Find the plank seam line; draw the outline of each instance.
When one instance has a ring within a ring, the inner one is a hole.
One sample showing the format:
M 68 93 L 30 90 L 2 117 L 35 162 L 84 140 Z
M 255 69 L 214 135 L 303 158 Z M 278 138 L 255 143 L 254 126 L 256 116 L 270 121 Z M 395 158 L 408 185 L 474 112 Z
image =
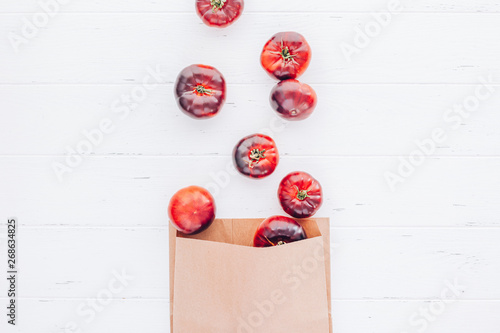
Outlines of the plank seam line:
M 467 86 L 476 87 L 478 82 L 373 82 L 375 83 L 367 82 L 308 82 L 309 85 L 320 86 L 392 86 L 396 85 L 401 86 L 435 86 L 439 85 L 448 86 Z M 97 86 L 135 86 L 140 82 L 100 82 L 88 83 L 68 82 L 64 83 L 54 82 L 17 83 L 0 83 L 0 87 L 7 86 L 23 86 L 21 87 L 30 86 L 84 86 L 88 87 Z M 227 84 L 231 86 L 270 86 L 275 85 L 275 82 L 263 82 L 257 83 L 253 82 L 245 83 L 232 83 L 228 82 Z M 163 86 L 173 86 L 174 82 L 166 82 L 157 84 Z M 493 86 L 500 86 L 500 82 L 490 84 Z
M 332 298 L 332 302 L 419 302 L 440 301 L 439 296 L 434 298 L 394 298 L 390 299 L 384 298 L 376 298 L 344 299 Z M 18 300 L 27 300 L 50 301 L 86 301 L 90 299 L 93 300 L 98 298 L 92 297 L 73 297 L 75 298 L 67 297 L 19 297 Z M 169 304 L 169 298 L 151 298 L 129 297 L 122 297 L 118 298 L 110 298 L 117 301 L 165 301 Z M 456 302 L 500 302 L 500 299 L 457 299 Z M 8 298 L 0 297 L 1 301 L 8 300 Z
M 452 229 L 457 230 L 500 230 L 500 226 L 332 226 L 329 230 L 339 230 L 343 229 L 348 230 L 353 230 L 364 229 L 371 230 L 375 229 L 396 230 L 448 230 Z M 105 226 L 63 225 L 32 225 L 20 224 L 20 227 L 24 230 L 59 229 L 71 229 L 104 230 L 112 230 L 121 229 L 130 231 L 141 230 L 156 230 L 169 231 L 169 225 L 159 226 Z M 1 223 L 0 226 L 5 226 L 5 223 Z M 221 219 L 225 217 L 217 217 Z
M 87 11 L 59 11 L 58 14 L 71 15 L 134 15 L 143 14 L 150 15 L 154 14 L 169 15 L 191 15 L 195 14 L 195 10 L 191 11 L 166 11 L 162 10 L 156 11 Z M 244 15 L 295 15 L 310 14 L 327 15 L 338 14 L 342 15 L 373 14 L 384 12 L 384 10 L 347 11 L 304 11 L 300 10 L 294 11 L 248 11 L 248 9 Z M 459 11 L 445 10 L 441 11 L 433 10 L 426 11 L 422 10 L 402 10 L 402 14 L 435 15 L 451 15 L 455 14 L 462 15 L 499 15 L 500 11 L 496 10 L 490 11 L 473 10 L 465 11 L 466 10 Z M 27 15 L 39 13 L 39 11 L 0 12 L 0 15 Z
M 141 159 L 154 158 L 156 159 L 171 158 L 230 158 L 232 155 L 212 154 L 188 155 L 157 155 L 114 153 L 110 153 L 106 154 L 83 154 L 83 158 L 134 158 Z M 368 159 L 387 158 L 408 157 L 407 153 L 399 155 L 281 155 L 280 158 L 289 159 L 319 158 L 350 159 Z M 430 160 L 447 159 L 499 159 L 500 155 L 433 155 L 426 158 Z M 0 154 L 0 158 L 63 158 L 69 156 L 68 154 Z

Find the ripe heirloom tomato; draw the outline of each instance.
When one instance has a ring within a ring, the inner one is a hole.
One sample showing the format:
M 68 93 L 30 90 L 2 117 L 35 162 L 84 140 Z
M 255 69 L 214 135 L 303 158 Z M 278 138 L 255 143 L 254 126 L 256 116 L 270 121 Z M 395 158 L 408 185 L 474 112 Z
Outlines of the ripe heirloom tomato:
M 206 25 L 220 28 L 225 27 L 231 24 L 239 18 L 243 12 L 244 4 L 244 0 L 196 0 L 196 9 L 199 16 Z
M 168 212 L 170 220 L 175 228 L 185 234 L 196 234 L 206 229 L 211 225 L 215 218 L 215 213 L 216 209 L 214 200 L 210 193 L 204 188 L 196 186 L 190 186 L 180 190 L 173 195 L 169 203 Z
M 271 216 L 263 221 L 258 228 L 254 237 L 254 247 L 262 247 L 277 246 L 305 239 L 307 238 L 305 231 L 299 223 L 289 217 L 281 216 Z
M 271 106 L 278 114 L 281 117 L 288 120 L 301 120 L 309 117 L 316 107 L 317 101 L 317 96 L 314 90 L 308 85 L 292 79 L 289 79 L 278 83 L 271 92 L 270 99 Z
M 180 109 L 188 115 L 194 118 L 210 118 L 217 114 L 223 106 L 226 98 L 226 85 L 224 77 L 218 70 L 213 67 L 204 65 L 192 65 L 183 69 L 177 78 L 175 86 L 175 93 L 177 102 Z
M 313 216 L 322 205 L 322 189 L 320 183 L 309 174 L 304 172 L 292 172 L 283 178 L 278 189 L 278 196 L 281 205 L 285 212 L 290 215 L 297 218 L 305 218 Z
M 261 134 L 255 134 L 246 137 L 239 141 L 233 151 L 233 161 L 237 170 L 244 175 L 253 178 L 263 178 L 273 173 L 279 161 L 279 154 L 274 140 L 268 136 Z
M 274 35 L 264 46 L 261 56 L 261 64 L 270 76 L 279 80 L 294 79 L 302 75 L 309 65 L 311 58 L 311 48 L 305 39 L 301 34 L 294 32 L 281 32 Z

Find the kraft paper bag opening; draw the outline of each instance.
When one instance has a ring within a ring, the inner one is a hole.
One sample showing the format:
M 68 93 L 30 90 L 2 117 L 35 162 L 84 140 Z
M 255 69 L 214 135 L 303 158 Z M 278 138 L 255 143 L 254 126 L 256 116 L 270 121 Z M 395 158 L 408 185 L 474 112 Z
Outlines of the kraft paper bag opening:
M 253 248 L 252 244 L 254 232 L 263 219 L 223 219 L 214 221 L 213 225 L 205 231 L 197 235 L 187 236 L 170 229 L 170 275 L 171 331 L 175 333 L 200 332 L 207 333 L 235 333 L 300 332 L 325 333 L 332 332 L 330 298 L 329 219 L 307 219 L 299 221 L 306 231 L 309 239 L 276 247 L 262 248 Z

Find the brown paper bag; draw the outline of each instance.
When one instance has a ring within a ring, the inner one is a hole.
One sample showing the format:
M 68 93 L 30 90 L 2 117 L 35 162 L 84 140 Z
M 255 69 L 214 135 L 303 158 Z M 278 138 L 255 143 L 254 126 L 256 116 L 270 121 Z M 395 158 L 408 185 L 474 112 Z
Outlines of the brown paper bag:
M 308 239 L 283 246 L 264 248 L 253 248 L 252 244 L 254 232 L 263 219 L 225 219 L 215 220 L 212 226 L 202 233 L 192 236 L 183 235 L 170 226 L 170 291 L 171 333 L 255 333 L 298 332 L 325 333 L 332 332 L 330 282 L 330 253 L 329 220 L 325 218 L 299 220 L 308 235 Z

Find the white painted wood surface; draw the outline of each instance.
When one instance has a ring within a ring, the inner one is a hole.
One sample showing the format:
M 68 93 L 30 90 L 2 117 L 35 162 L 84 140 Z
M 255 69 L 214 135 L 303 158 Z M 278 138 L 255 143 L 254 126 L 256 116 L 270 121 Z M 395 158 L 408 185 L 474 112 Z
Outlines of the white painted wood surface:
M 169 326 L 163 315 L 169 311 L 168 301 L 164 300 L 148 300 L 118 299 L 113 301 L 102 313 L 98 320 L 88 324 L 74 313 L 74 309 L 81 305 L 86 300 L 76 299 L 25 299 L 26 308 L 25 316 L 29 316 L 39 331 L 60 333 L 65 331 L 61 327 L 62 323 L 74 322 L 84 332 L 109 333 L 109 326 L 118 332 L 142 332 L 146 325 L 149 332 L 168 332 Z M 377 301 L 333 301 L 333 307 L 336 313 L 335 327 L 338 332 L 368 332 L 379 333 L 408 331 L 408 317 L 420 308 L 428 307 L 431 302 L 422 300 L 414 301 L 398 301 L 388 300 L 383 302 Z M 441 318 L 428 328 L 425 332 L 434 333 L 475 332 L 497 332 L 490 328 L 500 324 L 497 314 L 500 310 L 500 301 L 461 301 L 453 304 Z M 476 318 L 477 322 L 468 320 L 472 317 Z
M 4 191 L 0 192 L 0 202 L 10 202 L 5 213 L 23 217 L 20 222 L 27 227 L 53 226 L 70 227 L 165 227 L 167 223 L 166 208 L 170 197 L 176 189 L 193 184 L 209 187 L 217 198 L 219 218 L 268 216 L 281 213 L 276 193 L 279 182 L 287 173 L 296 170 L 306 170 L 322 181 L 327 197 L 318 215 L 331 217 L 334 227 L 460 227 L 500 227 L 500 218 L 496 213 L 500 195 L 499 159 L 486 157 L 450 158 L 429 159 L 420 169 L 394 192 L 385 184 L 384 172 L 397 166 L 398 157 L 282 157 L 276 172 L 262 181 L 255 181 L 224 172 L 225 168 L 232 169 L 231 158 L 227 156 L 166 157 L 162 156 L 94 156 L 86 158 L 81 166 L 65 176 L 61 184 L 52 171 L 52 162 L 65 162 L 65 156 L 14 156 L 0 158 L 3 172 L 0 178 Z
M 388 2 L 383 0 L 364 0 L 352 1 L 346 0 L 330 1 L 314 0 L 305 3 L 301 0 L 289 0 L 285 3 L 281 1 L 252 0 L 245 4 L 245 12 L 257 12 L 261 13 L 272 12 L 322 12 L 326 11 L 339 12 L 351 11 L 364 12 L 382 11 L 386 9 Z M 65 1 L 61 0 L 60 3 L 67 3 L 59 7 L 61 12 L 147 12 L 151 11 L 158 12 L 192 12 L 194 7 L 193 2 L 187 1 L 157 0 L 129 0 L 125 1 L 115 0 L 101 0 L 87 1 L 79 0 Z M 479 0 L 475 1 L 461 0 L 422 0 L 418 1 L 412 0 L 400 0 L 404 12 L 497 12 L 500 8 L 500 4 L 494 0 Z M 0 7 L 0 12 L 35 12 L 39 7 L 39 2 L 35 0 L 27 0 L 20 2 L 1 2 Z
M 500 51 L 496 36 L 499 26 L 498 14 L 401 13 L 393 17 L 389 26 L 382 28 L 379 36 L 372 41 L 348 62 L 340 49 L 341 42 L 354 43 L 357 25 L 362 27 L 375 19 L 368 13 L 269 13 L 265 15 L 258 13 L 249 13 L 241 17 L 237 24 L 224 29 L 216 30 L 206 27 L 193 12 L 180 13 L 155 13 L 141 14 L 142 19 L 137 19 L 137 13 L 73 13 L 55 15 L 28 44 L 21 45 L 18 52 L 14 52 L 8 39 L 4 39 L 0 45 L 0 52 L 4 56 L 0 65 L 0 83 L 141 83 L 148 66 L 161 68 L 165 74 L 164 82 L 171 83 L 183 67 L 192 63 L 209 63 L 222 71 L 229 83 L 244 83 L 261 84 L 274 82 L 260 69 L 259 58 L 263 45 L 278 30 L 299 30 L 309 41 L 313 50 L 313 60 L 307 71 L 301 78 L 306 83 L 476 83 L 481 75 L 491 75 L 493 82 L 500 83 L 500 72 L 497 55 Z M 4 35 L 9 32 L 20 33 L 24 18 L 33 19 L 29 14 L 10 14 L 1 16 Z
M 482 103 L 481 108 L 469 117 L 460 120 L 460 129 L 454 130 L 454 123 L 446 122 L 443 118 L 446 112 L 475 90 L 475 85 L 431 85 L 427 84 L 409 85 L 338 85 L 326 84 L 312 85 L 321 97 L 315 114 L 303 122 L 282 122 L 270 108 L 268 100 L 273 83 L 262 85 L 229 85 L 227 105 L 217 118 L 202 122 L 185 117 L 175 104 L 172 84 L 162 85 L 148 95 L 147 99 L 125 119 L 112 111 L 112 102 L 124 94 L 130 93 L 132 87 L 120 85 L 0 85 L 0 93 L 5 110 L 9 110 L 10 116 L 0 123 L 0 142 L 9 142 L 0 146 L 0 154 L 17 155 L 44 154 L 68 154 L 67 145 L 74 147 L 84 136 L 81 132 L 95 129 L 102 118 L 108 117 L 114 121 L 117 129 L 92 151 L 96 155 L 123 154 L 146 155 L 229 155 L 235 142 L 245 135 L 262 130 L 272 130 L 281 154 L 308 156 L 357 156 L 404 155 L 416 148 L 414 141 L 426 139 L 435 127 L 441 126 L 449 132 L 449 139 L 435 150 L 436 156 L 488 156 L 500 154 L 499 111 L 500 93 Z M 313 130 L 317 124 L 325 124 L 325 131 Z M 209 144 L 199 145 L 206 137 L 210 137 Z M 32 98 L 20 100 L 19 95 Z M 23 131 L 11 131 L 18 126 Z M 322 144 L 307 144 L 307 142 L 319 142 Z M 493 88 L 500 92 L 500 85 Z
M 235 25 L 223 30 L 207 29 L 195 15 L 192 1 L 119 1 L 115 0 L 69 1 L 16 53 L 7 36 L 17 32 L 41 10 L 38 1 L 0 1 L 0 168 L 0 237 L 5 234 L 5 218 L 16 215 L 20 222 L 20 325 L 14 330 L 0 320 L 1 332 L 69 332 L 73 324 L 83 332 L 168 332 L 168 247 L 166 207 L 172 192 L 191 183 L 209 187 L 216 196 L 219 217 L 264 217 L 281 212 L 275 194 L 280 179 L 292 170 L 307 170 L 321 181 L 325 190 L 325 203 L 318 215 L 332 218 L 332 284 L 335 333 L 417 333 L 500 333 L 500 141 L 499 121 L 500 93 L 500 1 L 401 0 L 401 12 L 349 62 L 342 53 L 340 43 L 353 43 L 357 31 L 374 21 L 373 13 L 386 11 L 389 0 L 330 1 L 264 0 L 247 1 L 245 15 Z M 301 80 L 312 85 L 320 97 L 315 115 L 301 123 L 287 123 L 277 120 L 268 106 L 268 94 L 274 83 L 259 67 L 259 52 L 266 39 L 279 30 L 298 30 L 306 36 L 313 48 L 313 62 Z M 214 65 L 224 73 L 228 82 L 228 103 L 220 115 L 209 121 L 192 121 L 175 107 L 172 84 L 181 67 L 198 62 Z M 275 174 L 261 181 L 252 181 L 233 174 L 229 155 L 235 142 L 245 134 L 270 130 L 283 157 Z M 415 171 L 392 191 L 383 177 L 387 171 L 396 172 L 400 164 L 439 126 L 448 136 Z M 59 180 L 53 170 L 54 163 L 64 163 L 85 139 L 83 132 L 95 129 L 104 118 L 110 118 L 116 128 L 83 156 L 83 162 Z M 112 105 L 138 88 L 151 68 L 161 70 L 160 84 L 126 117 Z M 491 93 L 473 111 L 455 121 L 447 120 L 448 110 L 473 98 L 483 79 L 491 81 Z M 98 302 L 117 272 L 124 270 L 134 278 L 89 320 L 89 302 Z M 451 296 L 450 283 L 462 286 L 453 301 L 441 309 L 443 292 Z M 6 266 L 4 239 L 0 238 L 0 267 Z M 6 280 L 0 278 L 0 303 L 5 303 Z M 420 310 L 431 314 L 431 319 L 424 320 Z

